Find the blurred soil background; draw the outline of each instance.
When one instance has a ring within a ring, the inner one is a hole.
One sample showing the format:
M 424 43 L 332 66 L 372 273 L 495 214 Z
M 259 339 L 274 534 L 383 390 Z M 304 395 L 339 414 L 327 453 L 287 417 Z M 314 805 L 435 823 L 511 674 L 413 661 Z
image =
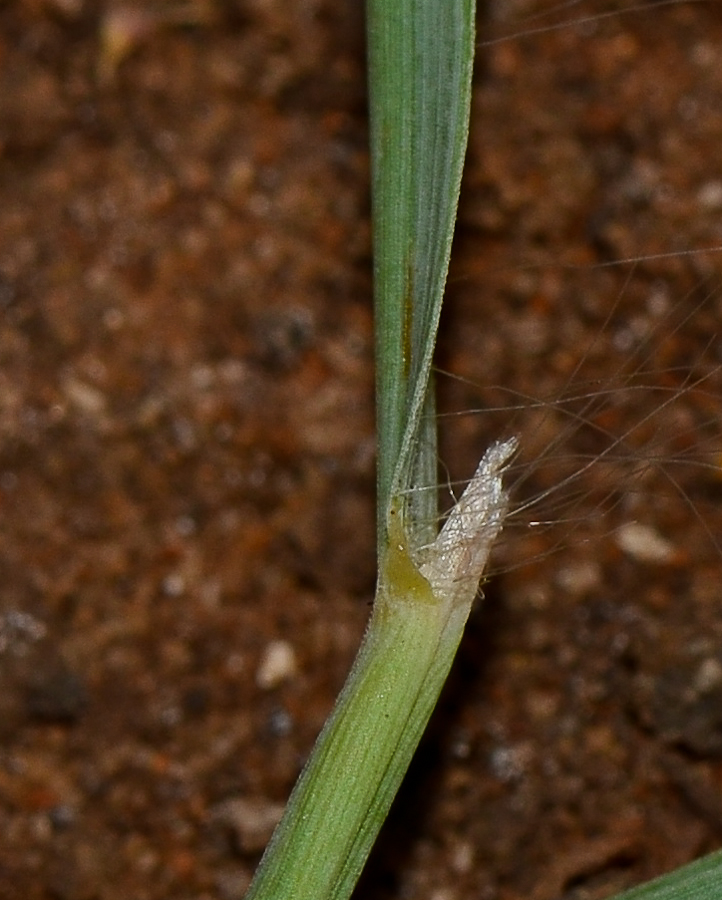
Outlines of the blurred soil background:
M 374 590 L 374 439 L 369 205 L 363 8 L 350 0 L 169 0 L 134 4 L 72 0 L 5 0 L 0 7 L 0 894 L 1 900 L 240 900 L 280 810 L 351 663 Z M 722 632 L 720 524 L 722 255 L 690 251 L 722 244 L 722 6 L 715 2 L 643 4 L 622 0 L 549 8 L 519 0 L 482 7 L 470 146 L 439 364 L 460 379 L 440 378 L 444 412 L 503 406 L 505 413 L 444 418 L 443 460 L 451 480 L 467 478 L 489 441 L 519 431 L 523 447 L 512 477 L 517 507 L 564 482 L 536 507 L 512 517 L 441 703 L 357 893 L 358 900 L 596 900 L 712 849 L 722 841 Z

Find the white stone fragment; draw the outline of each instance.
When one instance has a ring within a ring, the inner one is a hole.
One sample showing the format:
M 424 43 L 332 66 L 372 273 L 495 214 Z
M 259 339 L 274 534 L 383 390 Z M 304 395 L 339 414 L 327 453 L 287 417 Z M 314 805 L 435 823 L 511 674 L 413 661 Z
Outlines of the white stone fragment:
M 296 674 L 297 668 L 296 654 L 291 644 L 283 640 L 277 640 L 269 643 L 266 647 L 261 658 L 256 674 L 256 683 L 263 689 L 271 689 L 290 679 Z
M 630 522 L 618 528 L 615 534 L 615 540 L 620 549 L 638 561 L 649 563 L 657 563 L 661 564 L 670 562 L 675 556 L 675 547 L 651 527 L 637 522 Z
M 502 474 L 517 445 L 516 437 L 506 441 L 494 443 L 486 452 L 464 492 L 449 514 L 436 540 L 424 549 L 419 565 L 419 570 L 429 582 L 435 595 L 453 602 L 469 602 L 475 595 L 493 543 L 501 530 L 508 507 L 508 496 L 502 482 Z

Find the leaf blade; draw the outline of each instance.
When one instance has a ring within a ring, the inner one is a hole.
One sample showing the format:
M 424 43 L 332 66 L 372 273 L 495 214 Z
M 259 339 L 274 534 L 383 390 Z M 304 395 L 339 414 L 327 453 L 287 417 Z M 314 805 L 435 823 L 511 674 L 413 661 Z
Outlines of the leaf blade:
M 432 358 L 447 273 L 468 133 L 474 41 L 474 1 L 464 0 L 443 4 L 435 0 L 368 0 L 369 68 L 371 107 L 372 189 L 374 232 L 374 273 L 376 317 L 379 547 L 383 546 L 392 496 L 423 484 L 436 466 L 436 435 L 433 417 L 425 414 Z M 433 492 L 422 490 L 411 519 L 421 523 L 433 520 L 437 509 Z
M 614 896 L 611 900 L 718 900 L 722 895 L 722 849 L 703 857 L 651 881 Z

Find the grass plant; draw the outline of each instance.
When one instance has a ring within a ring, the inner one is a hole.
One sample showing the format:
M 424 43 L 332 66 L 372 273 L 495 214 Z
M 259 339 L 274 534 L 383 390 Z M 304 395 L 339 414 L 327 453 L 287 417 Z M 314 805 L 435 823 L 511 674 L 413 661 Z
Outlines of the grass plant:
M 451 247 L 469 120 L 475 8 L 472 0 L 442 4 L 434 0 L 369 0 L 367 5 L 370 90 L 378 429 L 377 541 L 379 570 L 373 613 L 352 671 L 305 767 L 250 888 L 247 900 L 341 900 L 351 893 L 436 702 L 454 658 L 492 543 L 502 527 L 508 501 L 501 477 L 517 446 L 514 439 L 492 445 L 438 534 L 436 426 L 431 366 Z M 722 896 L 722 852 L 624 894 L 617 900 L 709 900 Z

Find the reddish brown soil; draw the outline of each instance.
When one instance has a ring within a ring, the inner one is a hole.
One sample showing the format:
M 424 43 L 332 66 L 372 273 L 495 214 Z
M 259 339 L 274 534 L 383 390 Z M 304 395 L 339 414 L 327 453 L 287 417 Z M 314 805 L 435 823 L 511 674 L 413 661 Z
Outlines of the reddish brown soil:
M 350 664 L 367 616 L 375 578 L 373 384 L 363 19 L 357 2 L 246 0 L 160 0 L 138 33 L 123 6 L 70 0 L 15 0 L 0 6 L 0 892 L 1 900 L 236 900 L 243 896 L 278 806 L 286 797 Z M 585 494 L 569 528 L 510 526 L 433 723 L 358 892 L 358 898 L 448 900 L 594 900 L 714 848 L 722 837 L 722 631 L 719 478 L 715 469 L 668 467 L 681 491 L 653 473 L 629 474 L 648 451 L 718 464 L 721 444 L 719 256 L 711 252 L 600 268 L 616 260 L 722 244 L 722 18 L 716 2 L 650 6 L 618 1 L 563 10 L 565 18 L 607 10 L 609 17 L 482 46 L 476 77 L 472 137 L 439 364 L 470 382 L 442 381 L 443 410 L 510 403 L 510 390 L 548 398 L 650 379 L 627 374 L 642 360 L 659 388 L 615 394 L 603 411 L 574 400 L 559 412 L 452 419 L 442 451 L 453 478 L 466 476 L 490 439 L 520 429 L 524 463 L 565 435 L 563 447 L 516 488 L 519 504 L 580 466 L 570 455 L 602 453 L 610 438 L 642 423 L 607 466 L 593 468 L 536 517 L 563 517 L 575 485 Z M 635 521 L 669 544 L 656 562 L 623 547 L 611 529 Z M 505 34 L 501 20 L 531 14 L 517 5 L 483 12 L 482 39 Z M 122 33 L 130 39 L 122 59 L 108 41 Z M 271 651 L 287 653 L 280 666 L 268 666 Z M 565 439 L 573 415 L 587 423 Z

